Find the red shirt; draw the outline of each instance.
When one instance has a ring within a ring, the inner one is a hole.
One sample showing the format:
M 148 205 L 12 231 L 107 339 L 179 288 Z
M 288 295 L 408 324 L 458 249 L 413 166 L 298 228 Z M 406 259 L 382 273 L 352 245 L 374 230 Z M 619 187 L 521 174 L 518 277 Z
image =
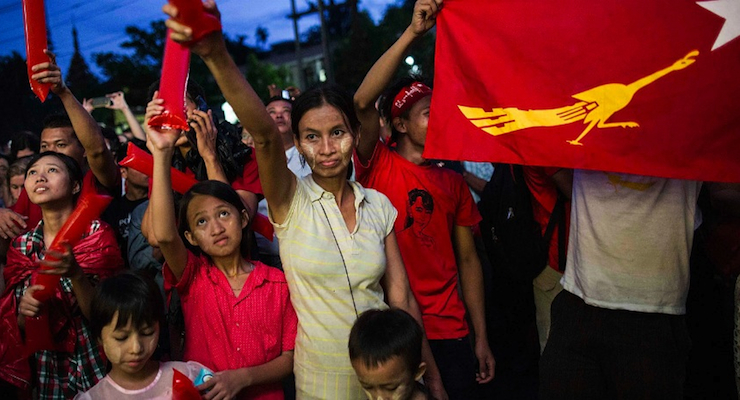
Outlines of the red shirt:
M 481 218 L 465 182 L 461 175 L 434 165 L 418 166 L 405 159 L 379 141 L 368 166 L 364 166 L 356 159 L 357 179 L 364 186 L 375 189 L 386 195 L 398 211 L 395 228 L 401 253 L 409 278 L 410 285 L 421 310 L 427 337 L 431 339 L 454 339 L 464 337 L 469 331 L 465 318 L 465 307 L 458 291 L 458 269 L 452 242 L 452 233 L 455 226 L 473 226 L 478 224 Z
M 533 216 L 535 220 L 541 227 L 543 236 L 544 235 L 553 210 L 557 200 L 558 190 L 555 184 L 552 180 L 552 176 L 562 168 L 524 166 L 524 174 L 526 183 L 532 195 Z M 548 265 L 555 270 L 559 270 L 558 255 L 558 227 L 555 226 L 549 248 Z M 565 221 L 566 227 L 565 248 L 567 249 L 568 232 L 570 223 L 570 201 L 565 202 Z
M 249 275 L 238 297 L 235 296 L 225 275 L 204 256 L 197 256 L 188 251 L 187 263 L 181 278 L 178 282 L 167 267 L 163 269 L 166 282 L 176 288 L 181 299 L 185 325 L 184 358 L 189 361 L 196 361 L 215 371 L 221 371 L 261 365 L 278 357 L 282 352 L 293 350 L 297 329 L 297 317 L 290 301 L 287 283 L 282 271 L 253 260 L 254 268 Z M 240 393 L 239 399 L 284 399 L 281 382 L 248 388 Z

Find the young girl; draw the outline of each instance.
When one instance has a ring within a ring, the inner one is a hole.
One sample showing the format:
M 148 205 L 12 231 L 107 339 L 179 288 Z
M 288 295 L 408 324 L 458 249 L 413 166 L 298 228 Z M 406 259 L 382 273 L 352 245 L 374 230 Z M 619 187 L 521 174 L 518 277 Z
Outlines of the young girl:
M 201 373 L 209 371 L 202 365 L 195 362 L 175 362 L 159 363 L 151 358 L 157 347 L 161 325 L 164 319 L 164 304 L 158 287 L 152 280 L 135 273 L 127 272 L 104 280 L 97 288 L 91 308 L 91 329 L 93 337 L 102 345 L 110 366 L 107 376 L 87 392 L 78 394 L 75 398 L 80 400 L 93 399 L 118 400 L 131 399 L 171 399 L 173 391 L 173 375 L 175 369 L 187 376 L 191 381 L 195 381 Z
M 7 285 L 2 304 L 3 321 L 1 334 L 3 345 L 12 351 L 20 351 L 23 345 L 20 335 L 25 326 L 25 318 L 37 316 L 42 309 L 49 314 L 52 332 L 57 346 L 56 351 L 39 351 L 32 357 L 39 397 L 43 399 L 70 399 L 78 392 L 89 389 L 105 375 L 105 362 L 90 331 L 88 322 L 94 283 L 117 272 L 123 265 L 113 229 L 98 220 L 92 222 L 84 238 L 73 248 L 67 244 L 63 252 L 47 251 L 47 244 L 52 243 L 57 234 L 74 210 L 77 198 L 83 183 L 80 167 L 73 159 L 61 153 L 45 152 L 30 161 L 24 185 L 31 201 L 41 207 L 42 219 L 35 228 L 14 240 L 8 254 L 4 275 Z M 9 374 L 11 378 L 1 377 L 18 386 L 29 387 L 31 373 L 23 367 L 25 360 L 9 352 L 1 352 L 0 373 Z M 31 285 L 32 279 L 38 273 L 61 275 L 60 288 L 48 304 L 41 304 L 32 294 L 41 289 L 41 285 Z M 51 269 L 40 273 L 38 264 Z M 60 261 L 47 261 L 44 256 L 52 256 Z M 17 324 L 12 326 L 7 323 L 17 318 Z
M 393 229 L 396 211 L 384 195 L 347 180 L 352 154 L 359 137 L 359 125 L 349 98 L 335 88 L 311 90 L 298 97 L 292 110 L 292 125 L 296 147 L 311 168 L 312 174 L 298 180 L 288 168 L 281 134 L 260 100 L 228 54 L 221 32 L 214 32 L 192 46 L 191 50 L 201 56 L 213 74 L 224 95 L 254 139 L 261 183 L 280 245 L 280 255 L 291 292 L 291 298 L 299 317 L 300 327 L 296 341 L 295 368 L 297 398 L 302 399 L 363 399 L 364 395 L 349 361 L 347 339 L 353 322 L 362 311 L 372 308 L 387 308 L 386 302 L 407 311 L 422 321 L 418 307 L 411 293 Z M 166 22 L 174 40 L 191 41 L 192 30 L 171 19 Z M 429 369 L 426 379 L 429 384 L 439 383 L 438 371 L 426 346 Z M 214 1 L 206 1 L 204 8 L 218 16 Z M 164 10 L 173 18 L 178 10 L 166 4 Z M 434 393 L 445 397 L 442 389 Z
M 180 203 L 179 221 L 176 225 L 170 173 L 171 160 L 180 132 L 150 130 L 148 144 L 154 159 L 152 190 L 149 207 L 153 215 L 152 231 L 166 260 L 165 281 L 176 288 L 181 300 L 185 323 L 184 359 L 199 362 L 216 372 L 214 378 L 200 386 L 198 390 L 210 390 L 205 398 L 284 399 L 280 380 L 290 374 L 293 366 L 293 350 L 296 332 L 297 318 L 291 304 L 284 275 L 281 271 L 249 259 L 249 243 L 246 232 L 249 220 L 246 208 L 239 196 L 228 184 L 217 181 L 199 182 L 184 195 Z

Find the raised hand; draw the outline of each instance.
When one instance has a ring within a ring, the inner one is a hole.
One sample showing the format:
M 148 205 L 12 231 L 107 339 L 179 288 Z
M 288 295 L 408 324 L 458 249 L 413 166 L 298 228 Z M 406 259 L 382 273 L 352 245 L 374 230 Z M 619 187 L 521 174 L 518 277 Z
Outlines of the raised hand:
M 170 29 L 172 40 L 182 43 L 187 43 L 192 41 L 193 37 L 193 30 L 189 27 L 177 21 L 178 11 L 176 7 L 168 3 L 161 8 L 171 18 L 165 21 L 165 25 Z M 215 31 L 201 38 L 198 42 L 193 43 L 189 43 L 190 48 L 193 53 L 203 58 L 208 58 L 214 51 L 222 48 L 225 52 L 225 43 L 221 31 Z M 203 3 L 204 10 L 220 20 L 221 15 L 214 0 L 208 0 Z
M 414 7 L 413 15 L 410 27 L 416 36 L 422 36 L 436 24 L 436 15 L 442 6 L 443 0 L 417 0 Z
M 128 109 L 129 107 L 124 97 L 124 93 L 120 91 L 116 92 L 105 95 L 111 100 L 111 104 L 106 106 L 106 108 L 118 110 Z
M 44 53 L 49 57 L 50 61 L 34 65 L 32 68 L 33 75 L 30 77 L 40 83 L 51 84 L 50 90 L 55 94 L 59 95 L 67 89 L 62 77 L 61 71 L 57 64 L 55 54 L 48 50 L 44 50 Z
M 94 109 L 94 107 L 92 103 L 92 99 L 83 98 L 82 106 L 88 113 L 92 113 L 92 112 Z
M 218 130 L 214 121 L 211 109 L 206 112 L 199 110 L 188 111 L 188 121 L 190 126 L 196 133 L 198 151 L 201 157 L 216 156 L 216 143 Z
M 147 148 L 153 153 L 159 150 L 171 149 L 182 144 L 187 141 L 187 137 L 178 129 L 164 129 L 160 130 L 148 125 L 148 121 L 153 117 L 162 114 L 166 108 L 162 105 L 165 100 L 158 98 L 158 91 L 155 91 L 153 98 L 147 105 L 146 109 L 144 126 L 148 126 L 147 133 Z

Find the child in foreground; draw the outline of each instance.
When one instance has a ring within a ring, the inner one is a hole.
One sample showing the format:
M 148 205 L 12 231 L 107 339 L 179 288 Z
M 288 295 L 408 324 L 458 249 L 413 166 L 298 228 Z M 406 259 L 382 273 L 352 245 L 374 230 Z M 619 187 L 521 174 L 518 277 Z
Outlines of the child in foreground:
M 348 345 L 351 362 L 359 381 L 369 400 L 421 400 L 430 399 L 424 387 L 418 381 L 426 370 L 426 365 L 421 360 L 421 354 L 423 333 L 421 327 L 411 315 L 400 309 L 389 309 L 385 310 L 368 310 L 360 315 L 351 330 Z
M 178 370 L 194 382 L 203 370 L 208 371 L 204 366 L 196 362 L 171 362 L 161 363 L 151 358 L 157 347 L 161 325 L 164 319 L 164 305 L 159 289 L 153 281 L 139 274 L 128 272 L 104 280 L 98 287 L 91 306 L 91 329 L 93 335 L 102 346 L 110 366 L 108 375 L 87 392 L 79 394 L 74 398 L 80 400 L 93 399 L 120 400 L 127 399 L 172 399 L 174 369 Z

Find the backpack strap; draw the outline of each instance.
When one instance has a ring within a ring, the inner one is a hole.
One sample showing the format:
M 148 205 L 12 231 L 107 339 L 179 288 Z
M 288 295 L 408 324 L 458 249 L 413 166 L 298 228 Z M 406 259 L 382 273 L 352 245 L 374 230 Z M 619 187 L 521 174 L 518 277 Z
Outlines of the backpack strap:
M 565 230 L 566 226 L 565 219 L 565 197 L 558 192 L 557 200 L 550 217 L 544 236 L 545 243 L 547 243 L 549 249 L 555 227 L 558 226 L 558 270 L 562 272 L 565 270 L 566 253 L 567 249 L 565 247 L 566 242 L 563 238 L 565 237 Z

